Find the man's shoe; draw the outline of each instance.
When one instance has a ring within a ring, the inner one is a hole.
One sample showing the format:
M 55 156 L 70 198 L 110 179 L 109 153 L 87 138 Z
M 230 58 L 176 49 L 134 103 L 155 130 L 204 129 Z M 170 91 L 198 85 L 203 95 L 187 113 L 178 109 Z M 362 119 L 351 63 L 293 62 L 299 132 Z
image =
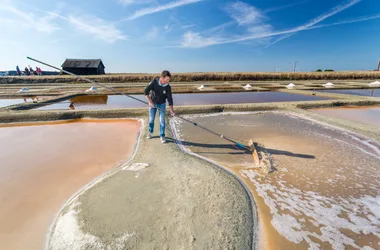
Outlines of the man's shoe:
M 161 143 L 166 143 L 166 141 L 165 137 L 161 137 Z
M 149 132 L 148 131 L 147 139 L 151 139 L 152 138 L 152 134 Z

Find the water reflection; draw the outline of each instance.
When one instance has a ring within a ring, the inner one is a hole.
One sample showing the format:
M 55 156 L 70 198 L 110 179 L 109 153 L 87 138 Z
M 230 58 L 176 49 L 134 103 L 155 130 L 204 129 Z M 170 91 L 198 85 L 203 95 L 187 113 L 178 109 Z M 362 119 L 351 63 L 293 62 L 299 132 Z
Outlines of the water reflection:
M 305 101 L 312 100 L 328 100 L 329 98 L 324 97 L 276 92 L 236 92 L 234 93 L 210 93 L 188 94 L 173 94 L 174 104 L 176 106 L 206 105 L 219 104 L 231 104 L 252 103 L 275 102 Z M 42 107 L 38 110 L 68 109 L 87 110 L 109 109 L 122 108 L 139 108 L 146 107 L 146 105 L 126 96 L 118 95 L 91 95 L 89 96 L 82 96 L 70 99 L 70 100 Z M 133 97 L 146 102 L 145 95 L 130 95 Z

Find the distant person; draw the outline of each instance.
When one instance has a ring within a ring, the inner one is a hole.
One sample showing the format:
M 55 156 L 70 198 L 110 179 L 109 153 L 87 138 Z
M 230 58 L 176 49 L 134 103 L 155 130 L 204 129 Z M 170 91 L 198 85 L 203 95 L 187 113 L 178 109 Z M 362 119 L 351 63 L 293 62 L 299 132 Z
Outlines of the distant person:
M 30 74 L 29 70 L 26 66 L 24 70 L 25 71 L 25 75 L 29 76 Z
M 163 70 L 159 79 L 158 77 L 152 80 L 147 86 L 144 91 L 144 94 L 149 103 L 149 118 L 148 139 L 152 138 L 152 134 L 154 130 L 154 125 L 156 114 L 157 108 L 159 108 L 160 126 L 160 134 L 161 142 L 164 143 L 166 142 L 165 135 L 165 124 L 166 104 L 166 100 L 168 101 L 170 108 L 170 115 L 174 116 L 173 102 L 171 86 L 168 84 L 171 78 L 171 74 L 168 70 Z
M 41 76 L 42 74 L 42 72 L 41 68 L 37 67 L 36 68 L 37 75 Z
M 16 67 L 16 71 L 18 76 L 21 76 L 21 72 L 18 65 Z
M 34 75 L 34 71 L 32 67 L 30 65 L 29 67 L 30 71 L 30 75 Z

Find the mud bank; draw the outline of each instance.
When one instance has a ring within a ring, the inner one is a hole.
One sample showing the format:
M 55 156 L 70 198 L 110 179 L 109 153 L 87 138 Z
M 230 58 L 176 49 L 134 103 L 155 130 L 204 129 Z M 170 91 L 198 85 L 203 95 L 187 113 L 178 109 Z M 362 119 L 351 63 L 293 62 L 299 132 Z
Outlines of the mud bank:
M 187 155 L 180 151 L 174 143 L 161 144 L 157 136 L 149 141 L 145 139 L 146 133 L 143 133 L 135 157 L 116 172 L 95 182 L 70 200 L 58 216 L 53 226 L 48 242 L 48 249 L 89 248 L 103 248 L 120 249 L 124 248 L 143 249 L 216 249 L 228 248 L 239 249 L 254 249 L 254 219 L 249 195 L 241 185 L 237 179 L 215 166 Z
M 49 228 L 60 208 L 75 192 L 98 176 L 123 163 L 129 158 L 133 150 L 140 124 L 137 120 L 118 119 L 105 121 L 93 120 L 49 123 L 41 124 L 29 124 L 9 126 L 0 125 L 0 199 L 1 203 L 0 212 L 0 249 L 44 249 L 45 238 Z
M 188 116 L 186 117 L 210 129 L 234 138 L 251 139 L 262 144 L 272 156 L 277 171 L 271 174 L 265 174 L 258 169 L 252 169 L 253 163 L 251 154 L 237 150 L 225 141 L 200 129 L 175 119 L 172 123 L 176 128 L 179 142 L 189 151 L 212 160 L 230 169 L 250 187 L 257 205 L 260 229 L 259 234 L 259 249 L 339 249 L 348 248 L 357 249 L 368 247 L 378 250 L 380 238 L 380 225 L 379 202 L 380 176 L 378 172 L 380 164 L 380 143 L 368 138 L 337 129 L 308 119 L 304 119 L 294 113 L 278 112 L 270 112 L 246 113 L 233 113 Z

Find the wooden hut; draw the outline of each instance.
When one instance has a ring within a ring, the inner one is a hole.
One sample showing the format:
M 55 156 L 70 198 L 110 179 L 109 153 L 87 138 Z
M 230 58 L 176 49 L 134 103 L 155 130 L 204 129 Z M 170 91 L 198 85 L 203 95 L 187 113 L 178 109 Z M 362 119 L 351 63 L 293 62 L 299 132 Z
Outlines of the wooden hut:
M 79 75 L 98 75 L 105 74 L 105 67 L 101 59 L 66 59 L 64 63 L 62 65 L 63 70 Z

